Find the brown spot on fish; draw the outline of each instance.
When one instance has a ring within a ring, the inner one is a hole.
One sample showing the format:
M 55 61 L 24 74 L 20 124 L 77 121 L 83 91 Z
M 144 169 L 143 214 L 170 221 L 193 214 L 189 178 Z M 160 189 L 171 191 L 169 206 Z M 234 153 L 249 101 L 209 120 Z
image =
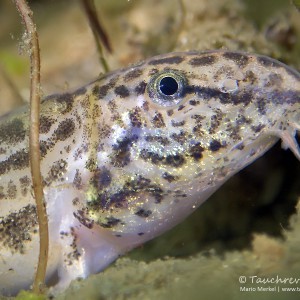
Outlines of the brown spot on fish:
M 258 109 L 258 111 L 261 115 L 265 115 L 266 114 L 267 104 L 266 99 L 261 97 L 257 99 L 256 100 L 255 102 Z
M 221 103 L 224 104 L 230 104 L 228 103 L 235 105 L 244 104 L 245 106 L 249 105 L 252 100 L 253 100 L 253 96 L 251 92 L 246 91 L 242 91 L 244 92 L 234 94 L 224 93 L 217 93 L 219 94 L 218 97 Z
M 252 131 L 256 132 L 254 133 L 258 133 L 264 128 L 265 128 L 266 125 L 262 124 L 257 124 L 259 125 L 253 126 L 255 125 L 251 126 Z
M 87 92 L 86 86 L 85 88 L 84 86 L 79 88 L 74 92 L 75 97 L 76 96 L 85 95 Z
M 125 166 L 129 164 L 130 162 L 130 152 L 128 151 L 124 151 L 121 150 L 117 151 L 111 155 L 111 159 L 110 163 L 115 167 L 116 167 L 120 168 Z
M 74 133 L 75 129 L 75 124 L 73 120 L 74 119 L 66 119 L 59 123 L 58 127 L 54 132 L 53 137 L 54 139 L 59 141 L 63 141 L 70 137 Z
M 224 115 L 220 109 L 216 109 L 215 111 L 214 109 L 215 114 L 211 116 L 209 132 L 210 134 L 214 134 L 216 130 L 217 130 L 221 123 Z
M 167 64 L 178 64 L 184 61 L 184 57 L 180 56 L 174 56 L 170 57 L 162 58 L 150 60 L 148 63 L 150 65 Z
M 84 212 L 81 210 L 76 211 L 78 212 L 73 212 L 74 217 L 78 220 L 81 224 L 89 229 L 93 228 L 94 222 L 95 221 L 91 220 L 85 216 Z
M 0 163 L 0 175 L 4 174 L 12 169 L 13 170 L 20 170 L 25 168 L 29 166 L 29 155 L 27 149 L 23 149 L 13 154 L 7 158 L 8 159 L 1 162 Z
M 112 228 L 118 225 L 121 221 L 122 220 L 112 217 L 106 217 L 106 221 L 107 222 L 98 224 L 104 228 Z
M 237 126 L 240 126 L 246 124 L 250 124 L 252 123 L 252 119 L 240 114 L 236 119 L 236 122 L 235 122 Z
M 52 118 L 45 116 L 41 116 L 40 119 L 40 125 L 39 129 L 41 134 L 45 134 L 49 132 L 51 128 L 51 127 L 55 122 L 56 121 Z
M 174 197 L 179 198 L 186 198 L 187 196 L 187 194 L 180 190 L 175 190 L 174 193 Z
M 171 109 L 167 111 L 167 115 L 170 116 L 172 116 L 174 113 L 175 112 Z
M 212 152 L 216 152 L 217 151 L 221 148 L 223 147 L 223 146 L 220 141 L 214 139 L 214 140 L 211 141 L 209 147 L 209 148 Z
M 149 102 L 148 101 L 144 101 L 142 105 L 143 110 L 145 111 L 149 111 Z
M 248 64 L 249 60 L 249 58 L 246 54 L 235 52 L 225 52 L 223 55 L 224 58 L 231 60 L 236 63 L 240 68 L 244 67 Z
M 54 181 L 56 181 L 62 178 L 65 172 L 67 171 L 68 165 L 67 161 L 61 159 L 53 163 L 48 173 L 48 177 L 44 180 L 48 183 L 46 184 L 49 184 Z
M 125 85 L 121 85 L 116 87 L 115 87 L 114 91 L 116 95 L 120 96 L 121 98 L 125 98 L 129 97 L 130 94 L 128 89 Z
M 140 217 L 145 218 L 149 217 L 152 213 L 152 211 L 150 210 L 146 210 L 142 208 L 140 209 L 136 212 L 135 211 L 135 215 L 139 216 Z
M 72 200 L 72 204 L 75 206 L 79 205 L 80 203 L 80 199 L 77 197 L 76 197 Z
M 190 105 L 195 106 L 200 104 L 200 101 L 196 100 L 192 99 L 194 100 L 190 100 L 189 103 Z
M 8 183 L 7 192 L 7 197 L 10 199 L 16 199 L 17 192 L 17 188 L 15 184 L 14 184 L 12 180 L 11 179 Z
M 77 190 L 78 188 L 78 190 L 82 188 L 82 179 L 81 174 L 79 170 L 80 169 L 76 169 L 76 170 L 73 181 L 73 185 Z
M 195 114 L 190 117 L 195 120 L 196 124 L 202 123 L 200 122 L 204 120 L 205 120 L 206 117 L 203 115 Z
M 257 62 L 263 66 L 268 68 L 273 67 L 277 68 L 282 67 L 281 63 L 280 63 L 269 57 L 265 56 L 257 56 Z
M 180 111 L 186 107 L 183 105 L 179 105 L 178 109 L 176 110 L 179 111 Z
M 0 144 L 5 143 L 13 145 L 24 140 L 26 135 L 26 129 L 25 129 L 23 121 L 17 118 L 2 125 L 0 125 Z
M 230 138 L 234 140 L 235 141 L 236 141 L 241 139 L 240 132 L 240 125 L 236 125 L 235 127 L 232 123 L 228 123 L 226 127 L 226 131 L 230 133 L 229 134 Z
M 73 107 L 74 99 L 74 95 L 69 93 L 64 93 L 66 94 L 62 94 L 50 96 L 49 97 L 48 99 L 46 96 L 45 100 L 49 99 L 50 100 L 54 99 L 57 103 L 62 105 L 62 109 L 60 109 L 60 113 L 63 114 L 65 114 L 71 111 Z
M 197 160 L 196 161 L 202 158 L 203 154 L 201 153 L 203 153 L 205 149 L 202 147 L 200 143 L 196 143 L 196 144 L 190 146 L 188 150 L 188 155 L 189 155 L 195 159 L 193 160 Z
M 2 186 L 0 186 L 0 200 L 3 199 L 7 198 L 6 197 L 4 190 L 4 187 Z
M 243 80 L 245 82 L 247 82 L 251 84 L 252 85 L 256 83 L 257 81 L 258 83 L 258 79 L 257 77 L 254 73 L 253 71 L 249 70 L 247 72 L 246 70 L 245 76 Z
M 184 156 L 179 153 L 175 154 L 171 154 L 164 156 L 146 149 L 142 149 L 140 156 L 143 160 L 148 161 L 149 161 L 154 164 L 161 164 L 174 167 L 177 168 L 182 166 L 185 162 Z
M 162 128 L 166 126 L 164 120 L 164 119 L 161 113 L 157 112 L 156 113 L 152 120 L 152 123 L 155 128 Z
M 101 167 L 96 170 L 93 176 L 90 181 L 92 185 L 97 189 L 95 190 L 100 190 L 110 185 L 112 181 L 112 175 L 110 171 L 110 170 L 105 167 Z
M 105 123 L 98 123 L 98 134 L 99 140 L 101 140 L 108 137 L 113 131 L 111 127 L 107 124 Z
M 145 93 L 145 91 L 147 84 L 145 81 L 141 81 L 135 88 L 134 90 L 137 96 L 141 95 Z
M 139 129 L 142 125 L 141 110 L 139 107 L 135 107 L 135 108 L 129 111 L 129 118 L 131 122 L 131 125 L 134 127 L 138 127 Z
M 268 76 L 268 79 L 265 85 L 267 87 L 273 87 L 273 86 L 277 88 L 280 88 L 283 82 L 283 79 L 281 75 L 280 74 L 272 73 Z
M 134 69 L 132 70 L 131 70 L 125 74 L 124 79 L 125 82 L 132 81 L 132 80 L 137 78 L 141 76 L 143 73 L 143 69 Z
M 122 139 L 117 141 L 117 143 L 112 146 L 113 151 L 112 152 L 110 156 L 111 161 L 110 162 L 113 166 L 118 167 L 123 167 L 129 164 L 130 160 L 130 148 L 133 144 L 138 138 L 135 134 L 131 136 L 127 136 Z
M 162 174 L 162 178 L 166 180 L 170 183 L 175 181 L 179 179 L 179 177 L 177 176 L 175 176 L 167 172 L 165 172 Z
M 24 198 L 27 194 L 31 184 L 31 180 L 28 176 L 24 176 L 19 179 L 21 191 L 22 196 L 24 196 Z
M 113 89 L 116 84 L 116 83 L 118 79 L 118 75 L 117 77 L 113 77 L 107 84 L 102 85 L 97 88 L 98 96 L 101 99 L 105 98 L 107 94 L 109 91 L 109 90 Z
M 202 124 L 198 124 L 192 128 L 194 129 L 192 130 L 194 134 L 198 137 L 200 137 L 205 133 L 202 127 Z
M 114 100 L 110 100 L 112 101 L 109 101 L 107 105 L 109 109 L 112 114 L 116 112 L 114 111 L 117 110 L 117 105 L 115 101 Z
M 90 172 L 94 172 L 95 171 L 97 167 L 97 163 L 96 159 L 92 158 L 89 158 L 86 163 L 85 166 L 85 168 L 89 170 Z
M 195 57 L 191 59 L 190 59 L 188 63 L 192 66 L 196 67 L 201 66 L 208 66 L 213 64 L 216 63 L 217 59 L 217 57 L 213 55 L 208 55 L 206 56 L 199 57 Z
M 147 135 L 146 137 L 145 135 L 145 141 L 150 142 L 157 142 L 162 145 L 165 146 L 170 144 L 170 140 L 168 138 L 160 136 Z
M 177 142 L 182 145 L 187 141 L 188 137 L 187 133 L 185 131 L 181 130 L 180 133 L 173 133 L 171 134 L 171 138 Z
M 103 209 L 111 211 L 112 208 L 116 208 L 121 209 L 123 208 L 128 209 L 128 207 L 132 201 L 135 201 L 140 194 L 144 196 L 145 193 L 153 197 L 156 203 L 160 203 L 163 199 L 164 193 L 162 189 L 158 184 L 152 183 L 150 179 L 141 176 L 137 176 L 136 178 L 128 180 L 123 186 L 120 190 L 114 193 L 110 193 L 104 190 L 98 192 L 98 197 L 92 201 L 88 202 L 88 206 L 90 211 L 96 210 Z
M 0 220 L 0 244 L 2 244 L 1 248 L 6 247 L 10 249 L 11 253 L 19 252 L 24 255 L 26 247 L 26 242 L 30 242 L 32 239 L 32 234 L 36 232 L 37 228 L 37 221 L 36 210 L 35 206 L 31 205 L 27 205 L 18 212 L 13 212 L 9 214 L 4 218 Z
M 55 143 L 49 139 L 45 141 L 40 141 L 40 147 L 41 157 L 44 158 L 47 154 L 47 152 L 55 146 Z

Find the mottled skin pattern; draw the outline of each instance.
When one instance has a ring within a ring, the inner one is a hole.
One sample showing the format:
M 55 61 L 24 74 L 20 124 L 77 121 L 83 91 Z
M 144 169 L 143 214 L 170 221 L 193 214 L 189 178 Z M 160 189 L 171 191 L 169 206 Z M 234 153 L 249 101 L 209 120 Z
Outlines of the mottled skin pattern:
M 231 176 L 259 157 L 281 138 L 285 148 L 290 148 L 300 160 L 300 155 L 295 135 L 300 123 L 300 74 L 289 67 L 270 58 L 238 52 L 211 51 L 200 53 L 194 52 L 172 53 L 155 57 L 131 67 L 108 74 L 71 94 L 53 95 L 43 100 L 40 131 L 41 165 L 49 219 L 50 239 L 50 252 L 47 276 L 49 280 L 58 275 L 57 289 L 66 287 L 72 279 L 98 272 L 123 253 L 171 228 L 192 212 Z M 28 150 L 28 115 L 27 108 L 0 118 L 0 293 L 13 294 L 21 288 L 28 288 L 32 281 L 38 255 L 38 228 L 36 219 L 35 202 L 32 195 Z M 164 96 L 164 77 L 173 84 Z

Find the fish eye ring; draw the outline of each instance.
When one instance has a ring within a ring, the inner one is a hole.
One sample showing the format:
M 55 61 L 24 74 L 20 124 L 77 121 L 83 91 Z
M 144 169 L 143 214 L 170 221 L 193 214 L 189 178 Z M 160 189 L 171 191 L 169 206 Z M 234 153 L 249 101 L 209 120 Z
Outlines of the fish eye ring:
M 169 106 L 173 106 L 178 104 L 183 98 L 183 94 L 185 86 L 187 81 L 184 75 L 180 72 L 176 70 L 169 69 L 163 71 L 156 74 L 151 78 L 149 83 L 147 89 L 148 94 L 151 100 L 157 104 L 168 107 Z

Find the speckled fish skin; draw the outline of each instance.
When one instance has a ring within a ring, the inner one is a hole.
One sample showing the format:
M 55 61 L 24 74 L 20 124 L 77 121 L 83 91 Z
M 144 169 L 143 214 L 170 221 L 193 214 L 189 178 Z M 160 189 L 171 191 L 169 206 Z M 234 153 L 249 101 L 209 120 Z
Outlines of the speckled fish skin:
M 299 160 L 300 156 L 295 136 L 300 124 L 300 76 L 298 72 L 279 62 L 268 57 L 228 51 L 209 51 L 200 53 L 194 52 L 171 53 L 155 57 L 131 67 L 113 72 L 70 94 L 53 95 L 44 99 L 42 104 L 40 133 L 41 165 L 49 220 L 50 240 L 50 250 L 47 276 L 49 280 L 58 275 L 58 282 L 53 291 L 63 290 L 76 277 L 86 277 L 103 269 L 120 255 L 171 228 L 191 213 L 230 177 L 259 157 L 281 138 L 284 147 L 292 150 Z M 32 282 L 38 258 L 39 239 L 35 203 L 32 194 L 28 150 L 28 111 L 24 108 L 0 119 L 0 294 L 14 294 L 21 288 L 28 288 Z M 165 96 L 164 84 L 170 87 Z

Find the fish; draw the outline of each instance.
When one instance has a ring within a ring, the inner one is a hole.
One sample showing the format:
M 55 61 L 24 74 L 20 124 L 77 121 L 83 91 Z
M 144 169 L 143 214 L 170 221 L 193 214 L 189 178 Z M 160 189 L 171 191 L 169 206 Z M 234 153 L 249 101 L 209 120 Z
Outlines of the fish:
M 172 228 L 193 212 L 232 176 L 260 157 L 278 141 L 282 140 L 282 148 L 291 150 L 300 161 L 300 150 L 296 138 L 300 125 L 300 72 L 268 56 L 225 50 L 213 50 L 201 52 L 193 51 L 162 54 L 137 63 L 126 68 L 102 75 L 94 81 L 72 92 L 51 95 L 42 99 L 40 117 L 40 135 L 41 169 L 49 229 L 49 253 L 47 271 L 47 283 L 55 282 L 52 290 L 61 291 L 67 288 L 72 280 L 100 272 L 121 255 Z M 4 295 L 14 295 L 21 289 L 28 289 L 33 281 L 39 253 L 39 230 L 29 164 L 29 118 L 28 107 L 23 107 L 0 118 L 0 293 Z

